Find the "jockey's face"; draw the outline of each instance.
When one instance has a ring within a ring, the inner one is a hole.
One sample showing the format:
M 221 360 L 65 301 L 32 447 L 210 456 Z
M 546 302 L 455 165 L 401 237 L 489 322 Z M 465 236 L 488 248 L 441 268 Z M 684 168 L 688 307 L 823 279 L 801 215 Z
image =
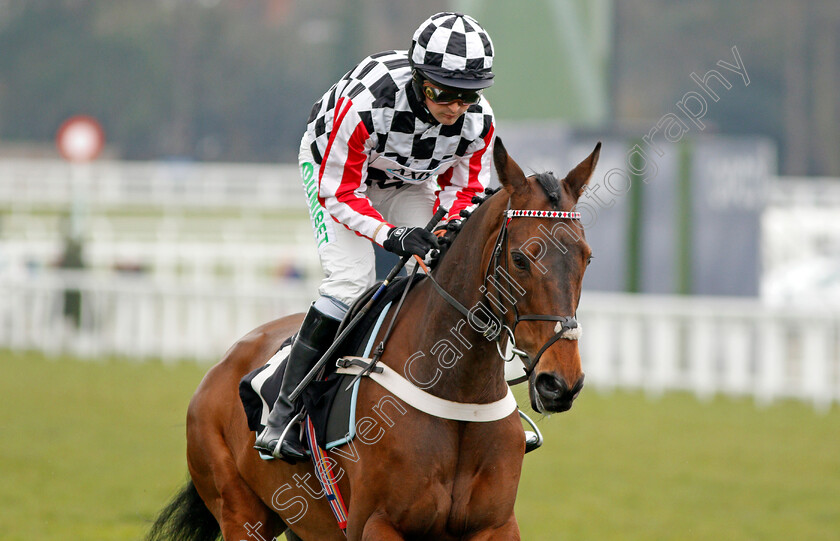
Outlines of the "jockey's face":
M 449 103 L 437 104 L 427 96 L 425 98 L 425 105 L 436 120 L 443 125 L 452 125 L 465 113 L 471 104 L 466 104 L 460 100 L 456 100 Z M 441 88 L 426 81 L 423 86 L 429 86 L 433 88 Z

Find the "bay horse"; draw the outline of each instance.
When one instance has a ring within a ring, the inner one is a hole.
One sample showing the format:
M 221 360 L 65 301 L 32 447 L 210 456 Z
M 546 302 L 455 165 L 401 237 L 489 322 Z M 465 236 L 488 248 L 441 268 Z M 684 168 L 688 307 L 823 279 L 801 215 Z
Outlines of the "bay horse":
M 271 539 L 290 528 L 286 538 L 312 540 L 503 540 L 521 539 L 513 510 L 525 448 L 524 430 L 516 410 L 500 420 L 489 422 L 462 422 L 432 416 L 390 397 L 385 389 L 365 377 L 359 386 L 355 418 L 367 421 L 352 443 L 330 451 L 330 467 L 349 510 L 346 537 L 321 494 L 313 464 L 261 460 L 253 447 L 255 434 L 249 430 L 238 393 L 239 379 L 268 361 L 299 327 L 302 313 L 266 323 L 240 339 L 206 375 L 191 400 L 187 415 L 187 461 L 191 480 L 159 516 L 148 539 L 211 540 L 221 534 L 226 541 Z M 499 400 L 508 393 L 501 351 L 510 340 L 530 361 L 528 384 L 531 406 L 540 413 L 566 411 L 582 389 L 583 377 L 574 318 L 580 297 L 582 277 L 592 255 L 579 220 L 569 218 L 597 163 L 601 144 L 559 182 L 550 172 L 527 177 L 496 138 L 493 156 L 502 188 L 477 207 L 432 274 L 444 290 L 484 321 L 499 318 L 495 336 L 469 321 L 425 279 L 419 282 L 406 297 L 380 361 L 440 398 L 461 403 L 484 404 Z

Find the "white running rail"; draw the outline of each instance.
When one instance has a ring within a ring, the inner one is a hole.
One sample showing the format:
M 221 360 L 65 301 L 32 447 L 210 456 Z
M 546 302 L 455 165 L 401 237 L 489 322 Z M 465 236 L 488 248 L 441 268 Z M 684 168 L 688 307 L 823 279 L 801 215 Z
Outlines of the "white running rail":
M 584 328 L 581 345 L 587 381 L 601 387 L 641 388 L 655 395 L 671 390 L 684 390 L 705 398 L 719 393 L 736 396 L 754 396 L 759 403 L 767 404 L 778 399 L 792 398 L 811 402 L 818 410 L 825 410 L 840 400 L 840 310 L 767 306 L 756 300 L 725 298 L 672 297 L 616 294 L 599 294 L 586 292 L 578 316 Z
M 761 404 L 790 398 L 809 402 L 822 412 L 840 401 L 840 311 L 765 306 L 754 300 L 721 298 L 663 297 L 586 292 L 578 316 L 585 331 L 580 341 L 587 384 L 600 389 L 624 388 L 643 389 L 653 395 L 675 390 L 691 392 L 702 398 L 719 394 L 754 397 Z M 51 354 L 68 353 L 86 358 L 117 356 L 132 358 L 189 359 L 214 363 L 241 336 L 260 324 L 286 314 L 305 310 L 317 290 L 317 283 L 293 280 L 235 285 L 215 281 L 185 282 L 91 273 L 51 272 L 34 275 L 0 276 L 0 349 L 39 350 Z M 78 327 L 63 314 L 66 291 L 81 291 L 81 313 Z
M 0 204 L 12 204 L 19 208 L 31 205 L 46 205 L 67 206 L 82 197 L 86 206 L 146 207 L 165 208 L 200 208 L 229 207 L 277 209 L 291 208 L 300 209 L 305 202 L 297 165 L 196 163 L 192 162 L 150 162 L 98 161 L 91 164 L 72 164 L 58 160 L 0 159 Z

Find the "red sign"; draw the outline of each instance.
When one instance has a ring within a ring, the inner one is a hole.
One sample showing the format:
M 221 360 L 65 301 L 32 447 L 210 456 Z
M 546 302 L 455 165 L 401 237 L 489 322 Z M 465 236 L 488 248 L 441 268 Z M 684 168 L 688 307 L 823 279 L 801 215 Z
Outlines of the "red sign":
M 73 162 L 86 162 L 94 160 L 103 150 L 105 139 L 102 127 L 95 119 L 89 116 L 73 116 L 65 121 L 58 130 L 56 138 L 56 143 L 61 154 L 66 159 Z

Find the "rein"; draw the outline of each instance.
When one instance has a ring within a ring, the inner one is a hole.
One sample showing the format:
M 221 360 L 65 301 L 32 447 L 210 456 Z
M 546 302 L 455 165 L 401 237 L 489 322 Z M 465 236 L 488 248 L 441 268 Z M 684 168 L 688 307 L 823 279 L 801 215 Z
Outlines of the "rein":
M 579 326 L 575 316 L 539 315 L 530 314 L 520 315 L 514 300 L 512 304 L 514 318 L 511 327 L 502 323 L 498 331 L 490 324 L 483 334 L 489 340 L 494 340 L 499 354 L 506 362 L 518 357 L 523 361 L 525 376 L 511 383 L 515 384 L 528 379 L 546 350 L 561 339 L 577 340 L 580 335 Z M 503 214 L 505 218 L 497 236 L 491 258 L 486 269 L 481 290 L 488 306 L 493 307 L 498 304 L 488 300 L 488 279 L 492 274 L 493 282 L 497 288 L 502 282 L 499 271 L 502 254 L 507 252 L 508 234 L 508 227 L 513 218 L 527 217 L 565 219 L 580 219 L 580 212 L 533 210 L 511 210 L 509 200 L 508 205 Z M 524 351 L 516 347 L 514 335 L 517 325 L 523 321 L 556 321 L 555 333 L 539 350 L 533 359 Z M 469 322 L 472 316 L 467 308 L 444 289 L 430 273 L 428 277 L 436 290 L 447 303 L 460 312 Z M 502 351 L 502 344 L 506 333 L 511 345 L 512 356 L 506 357 Z M 504 314 L 508 311 L 499 303 L 503 315 L 492 314 L 501 322 L 505 321 Z M 513 296 L 510 290 L 510 283 L 506 281 L 508 295 Z M 504 258 L 504 269 L 507 274 L 507 258 Z

